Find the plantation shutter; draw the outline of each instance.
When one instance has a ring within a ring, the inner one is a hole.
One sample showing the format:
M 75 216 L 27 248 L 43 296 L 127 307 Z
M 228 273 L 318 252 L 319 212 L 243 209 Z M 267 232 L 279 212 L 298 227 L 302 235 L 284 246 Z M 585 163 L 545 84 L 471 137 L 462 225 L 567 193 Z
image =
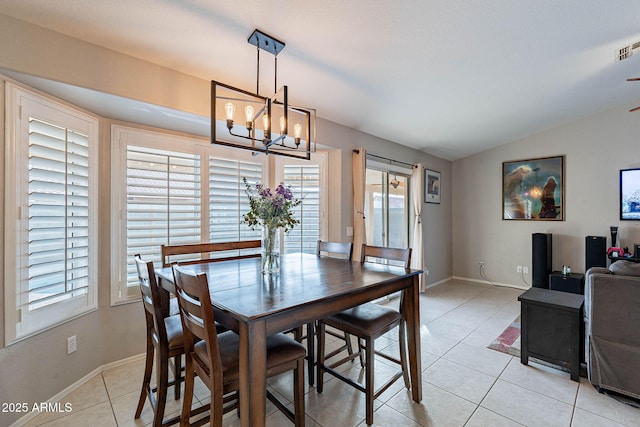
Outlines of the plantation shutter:
M 88 293 L 89 280 L 89 137 L 85 134 L 29 117 L 28 156 L 29 161 L 28 180 L 28 253 L 27 258 L 29 311 L 64 300 Z
M 301 222 L 286 234 L 284 240 L 284 253 L 298 252 L 315 253 L 317 241 L 320 237 L 320 219 L 321 213 L 320 198 L 321 184 L 319 164 L 300 165 L 294 164 L 284 164 L 283 169 L 283 181 L 286 186 L 290 187 L 294 197 L 301 199 L 302 203 L 294 208 L 294 216 Z
M 200 160 L 198 155 L 154 149 L 129 145 L 127 149 L 127 203 L 126 208 L 127 248 L 127 286 L 138 286 L 138 279 L 135 264 L 133 260 L 134 255 L 140 253 L 144 259 L 151 260 L 159 264 L 161 256 L 160 250 L 161 244 L 170 245 L 196 243 L 201 242 L 201 199 Z
M 251 240 L 261 238 L 261 230 L 251 230 L 248 225 L 242 222 L 243 215 L 250 211 L 249 202 L 245 192 L 244 177 L 251 186 L 262 181 L 262 163 L 237 160 L 228 158 L 214 157 L 209 157 L 209 189 L 210 213 L 209 217 L 210 241 L 217 242 Z M 243 251 L 231 251 L 217 254 L 213 256 L 231 256 L 256 252 L 256 250 L 245 250 Z

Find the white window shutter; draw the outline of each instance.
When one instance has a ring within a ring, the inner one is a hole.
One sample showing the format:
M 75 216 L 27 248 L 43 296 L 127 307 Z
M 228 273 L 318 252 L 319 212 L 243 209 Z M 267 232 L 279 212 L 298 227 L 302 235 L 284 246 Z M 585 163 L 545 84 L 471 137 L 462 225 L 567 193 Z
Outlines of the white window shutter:
M 127 286 L 138 286 L 137 274 L 133 258 L 135 254 L 141 254 L 144 259 L 153 261 L 157 264 L 161 263 L 160 248 L 162 244 L 169 245 L 197 243 L 201 242 L 201 192 L 199 155 L 161 150 L 129 145 L 127 149 L 126 218 Z
M 5 335 L 7 343 L 12 343 L 94 310 L 97 306 L 97 194 L 97 166 L 98 122 L 97 118 L 49 98 L 29 91 L 8 82 L 5 87 L 8 138 L 6 142 L 7 151 L 5 205 L 18 208 L 5 210 L 5 247 L 16 248 L 5 252 Z

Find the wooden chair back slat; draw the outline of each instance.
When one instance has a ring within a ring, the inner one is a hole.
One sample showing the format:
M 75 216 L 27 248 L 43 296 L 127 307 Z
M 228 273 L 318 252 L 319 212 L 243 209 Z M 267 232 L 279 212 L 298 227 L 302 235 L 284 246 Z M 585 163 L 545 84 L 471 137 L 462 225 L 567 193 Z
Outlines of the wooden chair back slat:
M 202 258 L 203 255 L 218 252 L 234 250 L 253 249 L 261 248 L 261 240 L 247 240 L 245 241 L 206 243 L 175 245 L 162 245 L 161 248 L 163 267 L 169 267 L 172 263 L 168 257 L 179 255 L 200 255 L 199 259 L 179 260 L 180 264 L 184 265 L 220 261 L 244 258 L 259 257 L 260 253 L 217 258 Z
M 394 248 L 375 246 L 370 246 L 363 243 L 361 254 L 361 262 L 366 262 L 368 257 L 374 258 L 385 259 L 391 261 L 398 261 L 404 264 L 404 268 L 409 268 L 411 260 L 411 248 Z
M 147 322 L 149 327 L 151 321 L 153 325 L 153 329 L 159 337 L 166 337 L 166 329 L 161 307 L 161 299 L 158 288 L 154 267 L 152 262 L 146 262 L 142 260 L 140 255 L 136 254 L 134 258 L 136 265 L 143 304 L 148 317 Z
M 192 352 L 196 341 L 205 340 L 208 353 L 212 361 L 213 372 L 207 373 L 213 383 L 217 381 L 222 381 L 222 370 L 214 314 L 209 292 L 207 277 L 205 273 L 194 275 L 187 272 L 177 265 L 173 265 L 173 271 L 176 290 L 184 332 L 186 353 Z
M 329 242 L 318 240 L 317 245 L 317 250 L 316 252 L 317 256 L 332 256 L 339 255 L 344 258 L 350 261 L 352 260 L 353 247 L 353 243 L 350 242 L 346 243 L 333 242 Z

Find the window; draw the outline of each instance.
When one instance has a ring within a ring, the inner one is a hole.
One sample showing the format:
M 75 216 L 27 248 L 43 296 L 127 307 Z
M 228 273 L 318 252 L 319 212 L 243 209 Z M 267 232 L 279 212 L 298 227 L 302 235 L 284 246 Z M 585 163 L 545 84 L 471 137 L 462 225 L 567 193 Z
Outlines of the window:
M 126 223 L 126 244 L 127 266 L 127 287 L 137 286 L 138 282 L 137 272 L 133 259 L 134 255 L 139 253 L 146 259 L 158 259 L 159 249 L 162 244 L 178 244 L 199 243 L 201 239 L 201 212 L 200 165 L 199 158 L 195 155 L 167 151 L 129 145 L 126 152 Z
M 367 244 L 381 246 L 404 248 L 408 247 L 409 235 L 409 218 L 410 214 L 409 203 L 409 178 L 412 170 L 405 170 L 376 162 L 367 159 L 365 203 L 365 211 Z
M 210 212 L 215 213 L 209 217 L 210 229 L 210 242 L 234 241 L 260 239 L 262 233 L 258 230 L 252 230 L 240 220 L 243 214 L 249 212 L 250 208 L 248 197 L 246 197 L 245 188 L 242 178 L 246 178 L 248 183 L 252 185 L 262 181 L 262 163 L 255 161 L 243 161 L 229 158 L 215 157 L 209 157 L 209 176 Z M 227 253 L 220 256 L 232 256 Z
M 267 170 L 265 156 L 254 157 L 248 152 L 218 147 L 194 138 L 113 125 L 112 130 L 112 237 L 112 275 L 118 279 L 112 289 L 112 303 L 120 303 L 139 298 L 138 280 L 133 257 L 137 253 L 161 266 L 161 244 L 181 244 L 260 239 L 261 231 L 251 229 L 241 222 L 242 214 L 249 209 L 242 178 L 246 177 L 251 184 L 261 181 Z M 225 253 L 214 256 L 231 256 L 237 254 Z
M 327 229 L 326 208 L 326 183 L 327 179 L 325 166 L 327 153 L 313 153 L 310 161 L 285 158 L 279 158 L 277 165 L 277 183 L 281 182 L 290 187 L 295 197 L 301 199 L 302 203 L 294 209 L 295 216 L 301 223 L 285 234 L 281 246 L 281 252 L 286 253 L 298 252 L 315 253 L 318 239 L 326 240 L 324 234 Z
M 6 227 L 5 247 L 17 249 L 6 251 L 5 266 L 16 266 L 5 270 L 5 284 L 16 284 L 5 288 L 6 342 L 13 342 L 93 310 L 97 304 L 96 259 L 97 223 L 97 119 L 49 99 L 7 83 L 6 88 L 7 134 L 6 148 L 7 166 L 5 197 Z

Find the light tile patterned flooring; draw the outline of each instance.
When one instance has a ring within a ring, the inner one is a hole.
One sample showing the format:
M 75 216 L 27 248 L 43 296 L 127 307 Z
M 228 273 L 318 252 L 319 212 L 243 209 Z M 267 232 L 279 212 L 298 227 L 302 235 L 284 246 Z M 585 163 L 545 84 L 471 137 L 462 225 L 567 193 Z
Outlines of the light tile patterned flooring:
M 528 366 L 521 365 L 520 359 L 486 348 L 519 314 L 520 306 L 517 297 L 522 291 L 516 289 L 459 281 L 452 281 L 429 289 L 420 300 L 422 345 L 423 399 L 421 404 L 414 404 L 400 379 L 376 401 L 374 420 L 376 426 L 594 426 L 640 426 L 640 410 L 598 393 L 584 377 L 579 383 L 571 381 L 567 373 L 531 362 Z M 73 411 L 68 415 L 43 414 L 29 422 L 27 426 L 149 426 L 152 420 L 152 413 L 147 404 L 140 420 L 133 420 L 143 369 L 143 360 L 105 371 L 61 400 L 73 404 Z M 324 392 L 320 395 L 310 386 L 306 395 L 306 425 L 312 427 L 364 426 L 364 395 L 349 386 L 327 375 Z M 269 388 L 291 403 L 291 378 L 285 374 L 269 381 Z M 273 405 L 267 404 L 267 426 L 292 425 Z M 376 361 L 376 381 L 384 382 L 395 369 L 381 359 Z M 379 341 L 377 347 L 397 350 L 397 333 Z M 348 375 L 358 379 L 362 371 L 357 363 L 344 365 Z M 206 388 L 200 384 L 196 391 L 197 405 L 208 400 Z M 167 414 L 178 413 L 181 403 L 169 398 Z M 225 416 L 225 426 L 240 426 L 234 412 Z

